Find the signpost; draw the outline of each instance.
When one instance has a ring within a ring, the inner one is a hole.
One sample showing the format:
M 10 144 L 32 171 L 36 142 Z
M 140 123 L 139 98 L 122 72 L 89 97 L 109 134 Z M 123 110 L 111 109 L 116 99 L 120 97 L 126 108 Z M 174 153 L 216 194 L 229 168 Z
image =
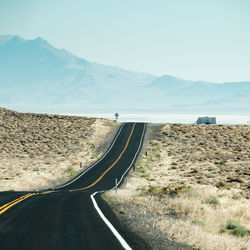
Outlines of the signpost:
M 117 120 L 118 120 L 119 114 L 118 113 L 114 113 L 116 114 L 114 115 L 116 119 Z

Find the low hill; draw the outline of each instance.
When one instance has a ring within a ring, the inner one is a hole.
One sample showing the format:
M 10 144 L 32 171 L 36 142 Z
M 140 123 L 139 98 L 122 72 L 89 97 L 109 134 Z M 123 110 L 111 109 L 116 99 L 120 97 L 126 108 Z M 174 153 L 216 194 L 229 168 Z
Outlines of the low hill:
M 27 190 L 43 188 L 59 184 L 70 178 L 83 169 L 80 168 L 80 162 L 82 162 L 84 168 L 93 161 L 96 160 L 100 153 L 98 148 L 106 139 L 106 137 L 112 130 L 114 123 L 108 120 L 82 117 L 40 114 L 28 113 L 22 113 L 0 108 L 0 190 L 8 190 L 12 189 L 19 190 Z

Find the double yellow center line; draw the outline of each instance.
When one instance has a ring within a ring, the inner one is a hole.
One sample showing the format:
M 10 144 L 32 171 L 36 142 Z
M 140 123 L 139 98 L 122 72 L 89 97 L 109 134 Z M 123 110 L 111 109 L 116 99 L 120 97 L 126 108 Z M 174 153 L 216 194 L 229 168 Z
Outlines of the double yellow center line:
M 134 123 L 128 139 L 124 148 L 121 153 L 116 160 L 109 168 L 105 170 L 101 176 L 91 184 L 85 187 L 80 188 L 76 189 L 69 190 L 70 192 L 84 190 L 89 188 L 93 186 L 99 182 L 106 174 L 108 172 L 113 168 L 120 159 L 126 150 L 127 148 L 133 133 L 135 127 L 135 123 Z
M 80 188 L 76 189 L 69 190 L 70 192 L 88 189 L 96 184 L 113 168 L 120 159 L 126 150 L 131 139 L 136 124 L 134 123 L 128 139 L 125 146 L 120 154 L 113 164 L 107 168 L 97 180 L 96 180 L 91 184 L 85 187 Z M 52 191 L 46 191 L 42 193 L 30 193 L 22 196 L 0 207 L 0 215 L 2 214 L 10 208 L 32 196 L 37 195 L 49 194 L 50 193 L 57 192 L 59 191 L 54 191 L 50 190 Z
M 38 193 L 30 193 L 22 196 L 4 205 L 0 207 L 0 215 L 2 214 L 10 208 L 15 205 L 23 201 L 32 196 L 37 195 L 50 194 L 48 193 L 59 192 L 57 191 L 44 191 L 46 192 Z
M 7 210 L 13 206 L 26 199 L 32 196 L 37 195 L 37 193 L 31 193 L 24 195 L 4 205 L 0 207 L 0 214 L 4 213 Z

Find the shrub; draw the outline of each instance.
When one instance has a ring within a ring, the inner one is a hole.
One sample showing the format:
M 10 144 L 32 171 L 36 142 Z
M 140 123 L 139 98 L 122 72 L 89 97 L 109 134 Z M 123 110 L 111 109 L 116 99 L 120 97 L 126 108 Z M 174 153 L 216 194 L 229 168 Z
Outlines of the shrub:
M 93 156 L 90 158 L 94 159 L 92 158 L 97 158 L 102 154 L 99 152 L 95 152 Z
M 228 186 L 228 184 L 224 182 L 220 181 L 218 182 L 217 182 L 215 186 L 220 189 L 227 188 Z
M 198 197 L 199 197 L 199 193 L 195 190 L 191 188 L 190 188 L 186 190 L 182 193 L 186 196 L 189 197 L 195 197 L 193 198 Z
M 125 214 L 128 213 L 124 210 L 122 209 L 118 212 L 121 214 Z
M 219 230 L 219 234 L 220 232 L 221 234 L 226 232 L 228 231 L 224 228 L 223 228 Z
M 143 196 L 146 195 L 147 192 L 145 187 L 140 187 L 142 188 L 138 188 L 135 190 L 140 191 L 139 196 Z
M 162 134 L 167 136 L 170 137 L 177 137 L 177 133 L 174 131 L 163 131 Z
M 146 178 L 150 177 L 149 176 L 149 174 L 142 174 L 141 177 Z
M 142 168 L 144 167 L 136 167 L 135 171 L 141 173 L 145 173 L 145 169 Z
M 229 230 L 229 233 L 233 235 L 238 236 L 244 237 L 244 236 L 249 234 L 250 232 L 250 230 L 249 230 L 243 226 L 237 221 L 233 220 L 228 220 L 226 227 L 227 230 Z
M 228 220 L 225 228 L 222 228 L 219 232 L 219 233 L 223 233 L 227 232 L 231 234 L 231 235 L 243 237 L 249 234 L 250 234 L 250 230 L 249 230 L 243 226 L 237 221 L 233 220 Z
M 199 173 L 199 170 L 197 169 L 193 169 L 189 172 L 192 173 Z
M 68 177 L 73 178 L 78 172 L 75 170 L 71 168 L 70 168 L 66 170 L 65 173 L 66 175 L 67 173 Z
M 150 185 L 147 191 L 147 194 L 156 194 L 162 191 L 161 190 L 160 188 L 156 186 L 152 186 Z
M 166 195 L 175 196 L 179 196 L 189 189 L 189 186 L 188 188 L 185 184 L 181 185 L 178 185 L 178 184 L 176 185 L 169 185 L 163 188 L 162 188 L 161 192 L 163 196 Z
M 155 156 L 158 158 L 160 158 L 160 154 L 158 153 L 157 152 Z
M 228 220 L 227 224 L 226 229 L 231 230 L 235 229 L 236 228 L 240 225 L 239 222 L 238 222 L 234 220 Z
M 203 226 L 201 227 L 205 226 L 204 222 L 203 222 L 199 220 L 197 220 L 196 219 L 192 221 L 192 224 L 199 226 Z
M 210 198 L 205 199 L 204 203 L 211 205 L 215 207 L 219 205 L 220 205 L 220 203 L 218 199 L 214 197 L 210 197 Z
M 147 195 L 151 195 L 158 194 L 162 192 L 162 189 L 158 188 L 160 187 L 150 185 L 149 186 L 148 188 L 143 187 L 136 190 L 140 190 L 140 194 L 138 195 L 142 196 Z

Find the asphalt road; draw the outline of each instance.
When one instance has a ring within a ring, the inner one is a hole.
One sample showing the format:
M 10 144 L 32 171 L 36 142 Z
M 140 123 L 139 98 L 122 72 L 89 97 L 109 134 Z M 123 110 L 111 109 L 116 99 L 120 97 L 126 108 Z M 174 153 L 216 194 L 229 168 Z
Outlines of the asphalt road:
M 111 146 L 103 158 L 82 174 L 76 177 L 74 180 L 52 190 L 46 190 L 32 193 L 22 192 L 0 192 L 0 249 L 110 249 L 124 249 L 124 247 L 136 249 L 148 249 L 146 243 L 128 230 L 120 225 L 113 212 L 101 198 L 99 192 L 114 188 L 116 178 L 119 185 L 121 184 L 128 170 L 132 165 L 140 149 L 144 134 L 145 128 L 145 124 L 141 123 L 126 123 L 121 128 Z M 122 245 L 121 240 L 107 225 L 94 206 L 95 202 L 107 219 L 118 232 L 126 244 Z

